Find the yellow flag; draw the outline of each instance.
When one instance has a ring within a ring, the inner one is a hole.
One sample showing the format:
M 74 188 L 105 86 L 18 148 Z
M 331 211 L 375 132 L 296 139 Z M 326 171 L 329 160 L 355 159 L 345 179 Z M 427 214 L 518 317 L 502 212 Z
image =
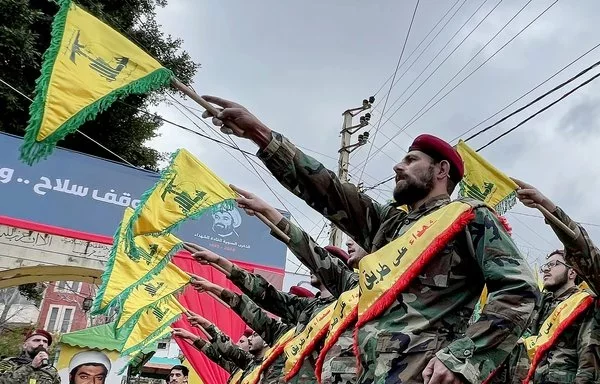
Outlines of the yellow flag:
M 105 111 L 116 99 L 132 94 L 147 93 L 168 84 L 173 76 L 171 71 L 163 67 L 160 63 L 118 32 L 77 5 L 70 0 L 57 0 L 61 7 L 53 20 L 50 45 L 44 56 L 40 77 L 37 82 L 35 98 L 30 108 L 30 118 L 21 152 L 21 159 L 30 165 L 50 155 L 58 141 L 74 131 L 85 122 L 92 119 L 100 112 Z
M 182 242 L 176 236 L 169 234 L 160 237 L 146 236 L 139 236 L 134 238 L 136 252 L 127 252 L 125 245 L 126 231 L 129 221 L 133 214 L 133 209 L 127 207 L 119 229 L 115 237 L 114 242 L 105 271 L 102 277 L 103 282 L 98 291 L 91 314 L 99 314 L 105 312 L 120 299 L 124 299 L 136 285 L 144 283 L 160 272 L 169 261 L 174 253 L 181 248 Z
M 517 202 L 516 193 L 518 185 L 507 176 L 492 165 L 483 158 L 462 140 L 455 146 L 464 161 L 465 173 L 460 185 L 458 193 L 460 197 L 470 197 L 484 202 L 496 210 L 501 215 L 513 207 Z
M 156 235 L 170 232 L 184 220 L 200 216 L 210 208 L 214 210 L 227 211 L 235 209 L 235 192 L 207 167 L 185 149 L 180 149 L 173 156 L 171 163 L 161 176 L 156 185 L 142 196 L 142 201 L 136 209 L 131 222 L 131 235 L 135 236 L 152 234 Z
M 122 304 L 115 328 L 119 330 L 131 321 L 135 321 L 135 315 L 139 313 L 145 308 L 175 294 L 181 292 L 190 281 L 190 276 L 185 272 L 172 263 L 170 263 L 150 280 L 144 283 L 138 285 L 133 288 Z
M 179 303 L 173 295 L 146 308 L 136 316 L 136 321 L 130 322 L 127 327 L 123 328 L 120 335 L 124 341 L 121 350 L 121 355 L 124 356 L 134 352 L 147 344 L 147 340 L 154 338 L 156 335 L 161 334 L 175 321 L 179 318 L 181 314 L 186 312 L 186 308 Z
M 128 353 L 129 357 L 127 364 L 122 367 L 118 374 L 121 375 L 126 371 L 129 366 L 135 369 L 141 369 L 141 365 L 145 364 L 145 360 L 149 359 L 149 353 L 156 350 L 156 346 L 154 345 L 157 341 L 168 337 L 171 332 L 171 328 L 165 328 L 159 333 L 143 342 L 138 348 L 132 350 Z

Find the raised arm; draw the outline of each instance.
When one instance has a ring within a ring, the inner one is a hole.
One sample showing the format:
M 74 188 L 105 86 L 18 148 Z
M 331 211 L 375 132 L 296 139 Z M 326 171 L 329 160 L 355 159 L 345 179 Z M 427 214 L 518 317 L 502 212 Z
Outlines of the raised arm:
M 576 270 L 577 274 L 588 283 L 589 287 L 598 295 L 600 294 L 600 251 L 591 239 L 584 227 L 574 221 L 560 208 L 533 186 L 517 179 L 512 179 L 518 184 L 520 188 L 517 192 L 521 202 L 528 207 L 534 208 L 537 203 L 542 206 L 575 233 L 575 237 L 573 237 L 562 228 L 550 220 L 544 220 L 555 233 L 565 248 L 565 261 Z
M 474 219 L 467 228 L 468 235 L 467 246 L 472 245 L 472 252 L 481 269 L 489 294 L 489 300 L 482 312 L 480 318 L 468 327 L 464 337 L 456 340 L 435 355 L 450 370 L 463 376 L 469 383 L 484 382 L 493 371 L 500 366 L 514 348 L 526 328 L 539 296 L 539 291 L 532 271 L 514 243 L 494 214 L 486 208 L 478 208 Z
M 180 328 L 174 328 L 172 332 L 173 337 L 177 337 L 189 340 L 194 346 L 197 349 L 204 353 L 209 359 L 217 364 L 226 370 L 230 374 L 239 368 L 232 362 L 226 359 L 222 356 L 214 345 L 198 336 L 184 329 Z
M 257 196 L 251 193 L 234 186 L 230 186 L 241 196 L 236 199 L 239 207 L 245 210 L 247 214 L 253 215 L 257 212 L 261 213 L 270 221 L 276 224 L 291 240 L 286 245 L 308 269 L 319 278 L 319 279 L 334 296 L 338 297 L 344 292 L 358 286 L 358 275 L 348 268 L 345 263 L 338 258 L 333 256 L 325 249 L 319 246 L 308 234 L 285 218 L 278 210 L 268 204 Z M 273 232 L 273 236 L 277 237 Z
M 357 187 L 348 183 L 342 183 L 334 172 L 327 169 L 319 162 L 301 151 L 282 135 L 270 129 L 242 106 L 236 103 L 213 96 L 204 96 L 206 100 L 222 108 L 217 116 L 213 118 L 213 123 L 220 126 L 226 125 L 225 131 L 253 141 L 259 148 L 258 156 L 283 186 L 302 199 L 311 207 L 329 219 L 367 250 L 372 249 L 373 238 L 380 225 L 390 211 L 389 206 L 382 207 L 367 195 L 359 192 Z M 211 114 L 204 113 L 205 118 Z M 233 128 L 230 123 L 235 123 Z

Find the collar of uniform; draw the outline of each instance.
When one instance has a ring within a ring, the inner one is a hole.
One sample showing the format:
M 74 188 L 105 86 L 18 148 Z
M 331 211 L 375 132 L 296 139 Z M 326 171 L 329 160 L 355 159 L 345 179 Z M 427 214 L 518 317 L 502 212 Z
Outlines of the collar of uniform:
M 578 286 L 573 286 L 565 291 L 560 295 L 555 297 L 553 292 L 548 291 L 544 291 L 545 301 L 555 300 L 559 301 L 563 301 L 567 299 L 572 295 L 581 290 Z
M 447 194 L 443 194 L 432 197 L 421 205 L 418 209 L 411 211 L 408 216 L 410 218 L 419 217 L 428 212 L 434 209 L 446 204 L 450 202 L 450 196 Z

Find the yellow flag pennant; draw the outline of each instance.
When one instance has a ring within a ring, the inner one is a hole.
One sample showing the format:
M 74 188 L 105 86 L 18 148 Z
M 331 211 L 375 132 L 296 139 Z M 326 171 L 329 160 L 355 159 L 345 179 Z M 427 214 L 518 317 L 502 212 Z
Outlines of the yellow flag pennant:
M 168 233 L 174 229 L 183 221 L 200 216 L 209 209 L 227 211 L 235 208 L 235 192 L 207 167 L 185 149 L 180 149 L 173 156 L 170 164 L 162 174 L 160 179 L 150 191 L 145 192 L 131 220 L 130 236 L 149 235 L 156 235 Z
M 146 236 L 139 236 L 134 238 L 135 252 L 126 252 L 126 232 L 130 219 L 133 214 L 133 209 L 127 208 L 115 238 L 113 247 L 110 254 L 106 269 L 102 277 L 103 282 L 96 296 L 92 313 L 97 314 L 106 312 L 112 305 L 125 298 L 135 286 L 146 282 L 163 269 L 168 263 L 175 252 L 181 248 L 182 241 L 173 235 L 169 234 L 160 237 Z
M 30 118 L 21 152 L 21 159 L 30 165 L 50 155 L 58 141 L 74 131 L 85 122 L 92 119 L 100 112 L 105 111 L 116 99 L 132 94 L 147 93 L 168 84 L 173 76 L 172 72 L 164 67 L 156 60 L 118 32 L 70 0 L 58 0 L 60 8 L 53 20 L 50 45 L 44 56 L 40 77 L 37 82 L 35 98 L 30 108 Z
M 124 341 L 121 350 L 121 355 L 124 356 L 134 352 L 147 343 L 147 340 L 154 338 L 156 335 L 161 334 L 187 310 L 177 300 L 174 296 L 170 296 L 162 300 L 153 304 L 146 308 L 136 316 L 136 321 L 132 321 L 127 327 L 123 328 L 121 335 Z
M 144 283 L 138 285 L 133 288 L 122 304 L 115 328 L 118 331 L 131 321 L 135 321 L 135 315 L 141 312 L 143 309 L 169 297 L 172 297 L 183 290 L 190 281 L 190 276 L 185 272 L 172 263 L 170 263 L 150 280 Z
M 126 365 L 125 364 L 117 374 L 122 375 L 127 369 L 130 365 L 134 369 L 140 369 L 142 365 L 146 363 L 148 359 L 152 356 L 150 353 L 156 350 L 155 343 L 160 340 L 168 337 L 172 330 L 168 328 L 164 328 L 163 330 L 152 337 L 146 340 L 136 348 L 131 350 L 129 354 L 129 359 Z
M 484 202 L 496 210 L 501 215 L 513 207 L 517 202 L 516 192 L 518 185 L 507 176 L 492 165 L 461 140 L 456 147 L 463 160 L 465 169 L 464 177 L 460 183 L 458 193 L 460 197 L 470 197 Z

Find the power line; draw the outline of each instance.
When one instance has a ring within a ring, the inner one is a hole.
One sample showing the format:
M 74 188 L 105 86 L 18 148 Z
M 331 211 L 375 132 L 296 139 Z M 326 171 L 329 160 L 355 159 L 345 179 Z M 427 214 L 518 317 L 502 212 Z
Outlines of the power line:
M 519 212 L 517 212 L 511 211 L 512 214 L 517 215 L 528 217 L 536 218 L 541 219 L 545 219 L 543 216 L 530 214 Z M 591 223 L 583 222 L 578 222 L 576 221 L 577 224 L 588 226 L 599 227 L 600 229 L 600 224 Z
M 386 96 L 383 108 L 374 134 L 371 140 L 371 144 L 367 156 L 367 161 L 371 152 L 379 129 L 381 125 L 381 121 L 385 113 L 387 103 L 393 87 L 395 78 L 401 63 L 402 58 L 404 54 L 405 48 L 410 35 L 420 0 L 417 0 L 415 4 L 414 10 L 412 16 L 406 35 L 396 67 L 393 75 L 391 84 Z M 364 166 L 358 179 L 361 180 L 366 166 L 366 162 Z
M 541 17 L 559 1 L 556 0 L 551 4 L 535 18 L 508 41 L 497 50 L 489 57 L 472 71 L 458 83 L 449 90 L 433 104 L 428 107 L 427 106 L 450 82 L 446 83 L 420 110 L 409 121 L 402 129 L 406 129 L 411 126 L 423 117 L 428 112 L 443 100 L 451 93 L 468 79 L 476 72 L 493 58 L 507 46 L 523 32 L 527 29 Z
M 426 79 L 421 82 L 420 84 L 392 114 L 392 116 L 404 105 L 408 102 L 413 95 L 422 87 L 453 54 L 470 36 L 489 16 L 500 4 L 504 0 L 499 0 L 494 6 L 465 37 L 459 43 L 429 75 Z M 395 106 L 398 101 L 402 98 L 421 76 L 435 61 L 442 53 L 449 44 L 478 12 L 488 0 L 485 0 L 470 16 L 430 61 L 425 67 L 415 78 L 412 83 L 408 85 L 404 92 L 394 100 L 391 107 Z M 382 152 L 387 143 L 392 142 L 392 138 L 382 146 L 377 148 L 373 157 L 378 153 Z M 358 167 L 362 166 L 367 159 L 358 165 Z M 400 128 L 399 133 L 404 132 L 404 128 Z M 384 124 L 391 120 L 388 118 Z
M 510 107 L 552 79 L 558 75 L 584 57 L 596 49 L 600 46 L 600 44 L 598 44 L 593 47 L 563 67 L 552 75 L 528 91 L 492 115 L 488 117 L 459 135 L 449 141 L 454 142 L 463 136 L 469 133 L 486 122 L 490 120 Z M 490 128 L 497 124 L 496 123 L 486 128 Z M 476 135 L 466 139 L 469 140 Z
M 478 149 L 477 148 L 477 152 L 489 146 L 503 137 L 509 134 L 523 125 L 535 117 L 549 109 L 569 96 L 579 89 L 588 84 L 600 76 L 600 72 L 594 76 L 581 84 L 570 91 L 566 93 L 558 99 L 527 118 L 512 128 L 499 135 Z
M 408 61 L 424 42 L 456 5 L 460 0 L 457 0 L 446 12 L 437 22 L 427 34 L 419 43 L 415 49 L 410 53 L 402 65 Z M 445 27 L 462 7 L 466 2 L 468 0 L 463 0 L 463 2 L 457 9 L 454 13 L 448 20 L 444 26 L 438 32 L 413 62 L 416 62 L 432 43 Z M 392 78 L 395 74 L 391 74 L 387 79 L 373 95 L 375 98 L 379 93 Z M 375 110 L 377 106 L 373 106 L 373 110 Z M 409 70 L 412 66 L 412 63 L 409 68 Z

